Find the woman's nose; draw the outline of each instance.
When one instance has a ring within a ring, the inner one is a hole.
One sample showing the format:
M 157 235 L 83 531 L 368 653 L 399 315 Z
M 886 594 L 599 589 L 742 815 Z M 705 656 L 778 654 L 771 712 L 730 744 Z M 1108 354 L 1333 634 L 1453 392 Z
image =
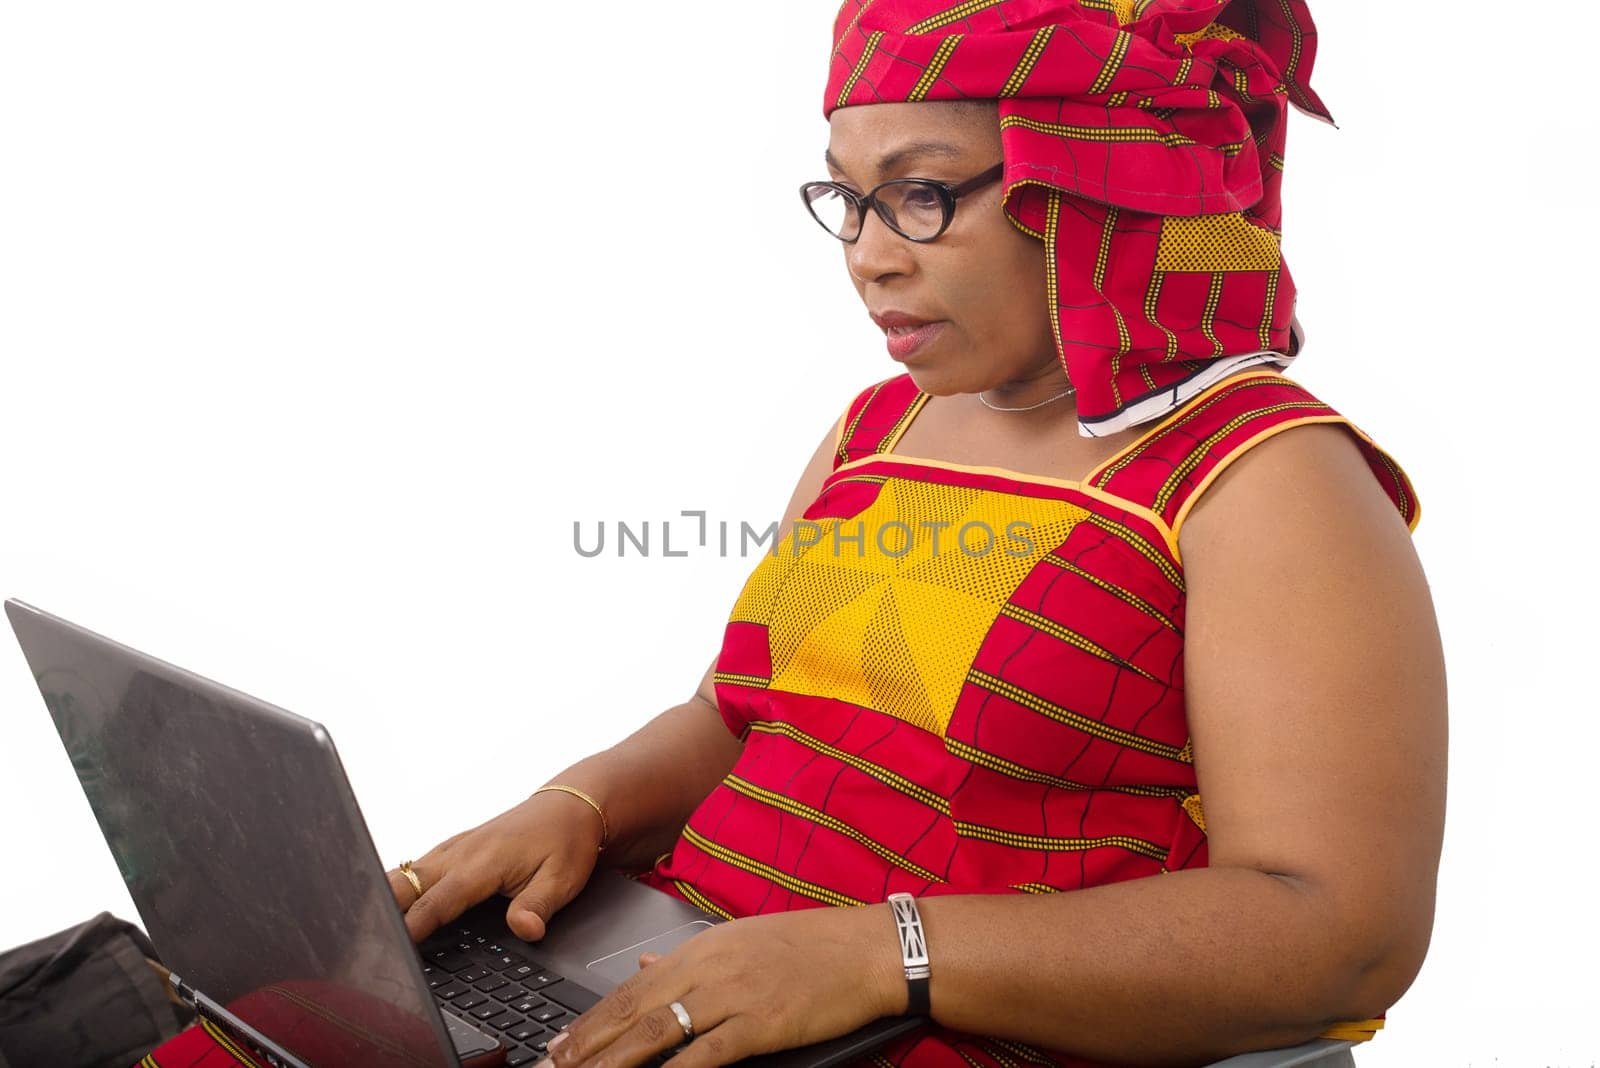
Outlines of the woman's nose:
M 845 244 L 847 267 L 854 278 L 861 283 L 876 281 L 889 274 L 908 273 L 913 262 L 912 242 L 890 228 L 869 206 L 856 241 Z

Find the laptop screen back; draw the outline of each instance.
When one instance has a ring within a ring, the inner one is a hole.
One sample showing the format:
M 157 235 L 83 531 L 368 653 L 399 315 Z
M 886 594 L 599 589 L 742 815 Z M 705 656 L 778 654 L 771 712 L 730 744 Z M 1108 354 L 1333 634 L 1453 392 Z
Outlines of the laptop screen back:
M 174 973 L 240 1018 L 309 1063 L 445 1066 L 456 1063 L 331 740 L 321 726 L 120 645 L 15 601 L 5 605 L 39 688 L 150 937 Z

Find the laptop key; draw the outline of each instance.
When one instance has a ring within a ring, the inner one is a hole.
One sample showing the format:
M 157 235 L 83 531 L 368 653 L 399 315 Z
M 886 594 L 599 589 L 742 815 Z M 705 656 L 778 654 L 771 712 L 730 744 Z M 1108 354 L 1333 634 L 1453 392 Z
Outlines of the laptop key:
M 536 970 L 533 975 L 523 980 L 524 983 L 534 990 L 562 981 L 561 976 L 540 970 Z
M 471 1016 L 480 1021 L 489 1019 L 507 1011 L 503 1005 L 490 1001 L 471 1010 Z
M 585 989 L 563 980 L 557 980 L 556 982 L 538 989 L 539 996 L 546 998 L 559 1004 L 570 1010 L 575 1014 L 580 1014 L 591 1008 L 601 1000 L 599 996 Z
M 435 997 L 448 1001 L 467 993 L 469 988 L 457 982 L 452 981 L 447 985 L 435 988 Z
M 528 1022 L 523 1017 L 511 1012 L 505 1012 L 489 1020 L 490 1026 L 503 1031 L 524 1025 Z
M 503 970 L 530 963 L 524 958 L 517 954 L 503 951 L 495 951 L 492 947 L 490 951 L 493 955 L 493 966 L 498 970 Z
M 480 980 L 486 978 L 489 973 L 480 966 L 474 965 L 468 969 L 457 973 L 456 977 L 459 981 L 467 983 L 476 983 Z
M 539 1025 L 530 1021 L 524 1021 L 523 1026 L 510 1030 L 509 1037 L 518 1041 L 529 1041 L 544 1036 L 545 1032 Z
M 458 972 L 470 966 L 470 961 L 453 950 L 448 948 L 442 948 L 427 952 L 427 958 L 434 966 L 447 972 Z
M 492 975 L 473 983 L 476 988 L 485 993 L 491 993 L 511 985 L 506 979 L 496 975 Z
M 504 987 L 493 991 L 493 996 L 498 1000 L 505 1002 L 517 1001 L 530 997 L 531 993 L 521 986 L 514 984 L 508 984 Z
M 550 1027 L 556 1027 L 569 1018 L 567 1013 L 560 1010 L 558 1006 L 549 1006 L 534 1013 L 531 1018 L 540 1023 Z
M 535 997 L 529 997 L 511 1004 L 512 1009 L 520 1013 L 529 1014 L 534 1012 L 544 1007 L 549 1004 L 542 999 Z
M 507 1055 L 504 1064 L 510 1068 L 529 1063 L 537 1057 L 538 1053 L 530 1049 L 524 1048 L 518 1048 Z
M 488 1000 L 485 996 L 474 991 L 475 992 L 469 992 L 467 996 L 459 998 L 451 1003 L 459 1010 L 468 1010 L 482 1004 Z

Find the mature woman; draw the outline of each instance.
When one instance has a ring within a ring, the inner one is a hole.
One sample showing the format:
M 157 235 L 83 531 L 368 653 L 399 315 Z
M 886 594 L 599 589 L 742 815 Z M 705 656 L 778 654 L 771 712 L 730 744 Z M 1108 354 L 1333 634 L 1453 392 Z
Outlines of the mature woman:
M 849 279 L 903 369 L 842 404 L 794 489 L 777 550 L 754 569 L 697 692 L 620 743 L 565 770 L 521 805 L 436 847 L 390 880 L 418 940 L 492 893 L 508 895 L 511 928 L 534 941 L 601 863 L 732 919 L 648 964 L 550 1044 L 555 1068 L 629 1068 L 683 1042 L 678 1003 L 695 1034 L 672 1065 L 701 1068 L 831 1037 L 914 1006 L 888 895 L 910 893 L 926 937 L 930 1024 L 870 1058 L 886 1066 L 1199 1062 L 1330 1033 L 1367 1038 L 1417 974 L 1429 940 L 1444 802 L 1445 679 L 1430 595 L 1409 538 L 1419 507 L 1402 469 L 1361 430 L 1281 372 L 1301 347 L 1291 279 L 1279 253 L 1279 190 L 1287 104 L 1327 117 L 1309 84 L 1315 36 L 1304 2 L 1240 0 L 848 0 L 837 18 L 826 99 L 828 178 L 802 190 L 809 210 L 841 243 Z

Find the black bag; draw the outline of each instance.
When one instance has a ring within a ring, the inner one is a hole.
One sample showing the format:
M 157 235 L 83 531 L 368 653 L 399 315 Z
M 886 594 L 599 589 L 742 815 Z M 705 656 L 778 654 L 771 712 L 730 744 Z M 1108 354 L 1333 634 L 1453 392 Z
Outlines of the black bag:
M 146 959 L 159 959 L 144 932 L 104 911 L 84 923 L 0 954 L 0 1068 L 129 1068 L 150 1051 L 194 1021 L 193 1011 L 170 1000 L 164 984 Z

